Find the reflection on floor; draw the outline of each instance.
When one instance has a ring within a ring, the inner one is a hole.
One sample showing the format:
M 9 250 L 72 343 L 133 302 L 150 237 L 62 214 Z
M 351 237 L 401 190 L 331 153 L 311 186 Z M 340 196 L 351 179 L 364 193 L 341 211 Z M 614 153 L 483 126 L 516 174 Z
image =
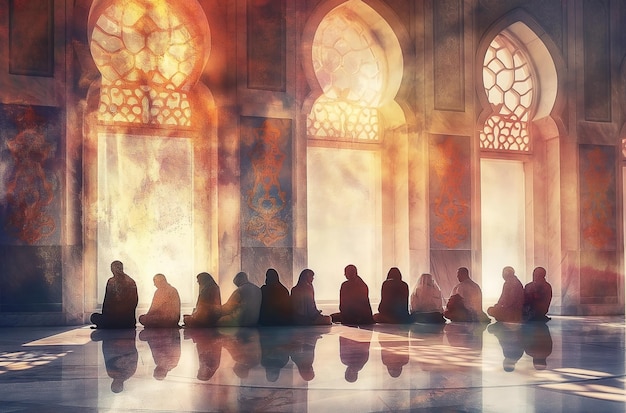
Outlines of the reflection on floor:
M 238 411 L 303 412 L 456 411 L 469 412 L 622 412 L 626 411 L 624 317 L 555 317 L 548 324 L 520 325 L 493 323 L 489 326 L 468 324 L 426 325 L 379 325 L 361 329 L 344 326 L 312 327 L 173 330 L 91 330 L 88 326 L 79 328 L 0 328 L 0 412 L 93 412 L 97 411 L 186 412 Z

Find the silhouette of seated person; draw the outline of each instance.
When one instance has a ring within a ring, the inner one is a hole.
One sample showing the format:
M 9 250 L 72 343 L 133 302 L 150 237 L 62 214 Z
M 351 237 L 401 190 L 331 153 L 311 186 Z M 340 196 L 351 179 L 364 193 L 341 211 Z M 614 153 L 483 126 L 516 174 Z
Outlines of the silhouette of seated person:
M 320 310 L 316 306 L 314 290 L 312 283 L 314 279 L 314 272 L 309 269 L 304 269 L 300 274 L 297 284 L 291 289 L 291 294 L 293 313 L 293 322 L 298 325 L 331 325 L 331 320 L 330 316 L 322 315 Z
M 197 281 L 199 285 L 199 293 L 195 307 L 190 315 L 183 315 L 184 327 L 207 327 L 214 326 L 221 315 L 221 296 L 219 287 L 213 278 L 209 273 L 204 272 L 197 274 Z
M 98 328 L 105 329 L 136 328 L 136 309 L 138 301 L 137 287 L 135 281 L 123 271 L 123 263 L 119 261 L 113 261 L 110 266 L 113 276 L 107 280 L 105 294 L 102 306 L 102 313 L 93 313 L 90 318 L 92 323 Z
M 548 325 L 544 323 L 528 323 L 523 325 L 522 330 L 523 332 L 522 339 L 524 350 L 528 356 L 532 357 L 535 370 L 545 370 L 547 366 L 547 359 L 553 351 L 553 342 Z
M 361 340 L 358 341 L 350 339 L 346 337 L 340 336 L 339 339 L 340 350 L 339 348 L 341 362 L 346 366 L 344 377 L 347 382 L 353 383 L 357 381 L 358 375 L 369 359 L 370 340 Z M 371 331 L 368 332 L 371 340 Z M 365 332 L 369 330 L 361 330 Z
M 265 368 L 266 374 L 266 378 L 268 382 L 276 382 L 279 378 L 281 369 L 285 367 L 289 361 L 289 355 L 291 351 L 291 332 L 287 329 L 259 329 L 259 335 L 261 351 L 261 356 L 260 363 Z
M 240 378 L 247 378 L 251 369 L 259 365 L 261 360 L 261 346 L 258 328 L 247 328 L 227 329 L 229 330 L 220 329 L 224 341 L 224 347 L 228 352 L 235 363 L 233 367 L 233 372 Z
M 502 271 L 502 277 L 504 281 L 500 298 L 494 306 L 488 308 L 488 314 L 493 317 L 498 321 L 503 322 L 510 322 L 517 323 L 522 321 L 522 314 L 524 302 L 524 291 L 523 286 L 517 277 L 513 268 L 509 266 L 505 266 Z
M 374 323 L 372 311 L 369 298 L 369 290 L 367 285 L 358 274 L 357 267 L 351 264 L 344 268 L 344 275 L 346 279 L 342 284 L 340 289 L 339 312 L 331 314 L 332 321 L 348 325 L 368 325 Z
M 381 361 L 386 367 L 389 375 L 393 378 L 400 377 L 404 366 L 409 363 L 409 345 L 408 336 L 406 341 L 394 340 L 389 341 L 387 340 L 383 340 L 379 335 L 379 343 L 381 347 Z
M 515 366 L 524 353 L 521 325 L 501 322 L 497 322 L 488 326 L 489 333 L 494 334 L 497 338 L 502 349 L 504 357 L 503 364 L 503 370 L 507 372 L 511 372 L 515 370 Z
M 296 327 L 293 331 L 290 356 L 297 368 L 302 379 L 308 382 L 314 379 L 315 375 L 313 365 L 315 357 L 315 349 L 317 341 L 322 337 L 317 329 L 300 328 Z
M 278 273 L 275 269 L 271 268 L 266 271 L 265 283 L 261 288 L 261 302 L 259 316 L 259 324 L 265 326 L 289 325 L 292 321 L 292 313 L 291 298 L 288 289 L 280 282 Z
M 222 307 L 222 315 L 217 322 L 217 326 L 255 326 L 258 324 L 262 295 L 260 288 L 249 281 L 246 272 L 240 272 L 234 276 L 233 282 L 237 287 L 233 292 L 227 301 Z
M 533 280 L 524 287 L 524 306 L 523 315 L 524 321 L 535 321 L 546 322 L 551 319 L 547 315 L 550 305 L 552 297 L 552 287 L 546 280 L 546 270 L 542 267 L 536 267 L 533 271 Z
M 213 328 L 207 328 L 205 329 L 188 329 L 184 330 L 184 338 L 192 340 L 196 345 L 196 350 L 198 357 L 198 366 L 197 379 L 203 381 L 207 381 L 211 379 L 219 368 L 221 361 L 221 355 L 224 339 L 218 330 Z
M 431 274 L 426 273 L 421 275 L 410 297 L 410 318 L 412 322 L 427 323 L 445 323 L 446 321 L 443 315 L 443 302 L 441 290 Z
M 152 356 L 156 365 L 152 376 L 157 380 L 163 380 L 171 370 L 177 366 L 179 362 L 181 354 L 181 350 L 180 333 L 178 329 L 166 328 L 151 328 L 142 330 L 139 334 L 139 340 L 147 342 L 151 350 Z
M 167 281 L 166 277 L 162 274 L 156 274 L 153 278 L 153 282 L 156 288 L 151 305 L 147 313 L 139 316 L 139 322 L 147 328 L 154 327 L 160 327 L 164 328 L 179 327 L 181 302 L 178 291 L 171 285 Z
M 469 270 L 465 267 L 460 267 L 457 271 L 457 278 L 459 282 L 453 289 L 444 312 L 444 317 L 452 321 L 467 322 L 491 322 L 490 318 L 486 315 L 482 309 L 482 289 L 469 277 Z
M 138 352 L 136 346 L 136 331 L 129 329 L 119 329 L 121 330 L 99 331 L 93 331 L 91 335 L 92 342 L 102 341 L 102 351 L 107 375 L 112 379 L 111 390 L 114 393 L 119 393 L 123 391 L 125 382 L 136 373 L 138 361 Z
M 410 322 L 408 310 L 409 289 L 407 284 L 402 279 L 401 271 L 396 267 L 392 267 L 388 272 L 387 278 L 383 283 L 381 289 L 381 300 L 378 307 L 378 313 L 373 316 L 376 323 L 389 323 L 393 324 L 406 323 Z

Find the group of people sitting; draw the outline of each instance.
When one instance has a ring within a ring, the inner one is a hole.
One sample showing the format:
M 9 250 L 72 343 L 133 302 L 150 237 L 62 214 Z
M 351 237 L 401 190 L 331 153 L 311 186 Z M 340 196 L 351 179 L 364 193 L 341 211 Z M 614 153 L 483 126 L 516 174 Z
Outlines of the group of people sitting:
M 441 290 L 431 274 L 422 274 L 410 296 L 408 286 L 398 268 L 392 266 L 381 288 L 381 299 L 377 313 L 373 314 L 370 303 L 368 286 L 358 274 L 357 267 L 351 264 L 344 268 L 345 279 L 340 288 L 339 312 L 326 316 L 317 308 L 313 286 L 314 272 L 308 268 L 300 273 L 297 284 L 289 291 L 280 281 L 277 271 L 273 268 L 267 269 L 265 284 L 259 287 L 249 281 L 246 272 L 239 272 L 232 281 L 237 287 L 226 302 L 222 304 L 219 286 L 208 272 L 197 274 L 199 289 L 196 305 L 191 314 L 183 314 L 183 327 L 302 325 L 328 325 L 335 323 L 350 325 L 364 325 L 378 323 L 445 323 L 449 320 L 468 322 L 491 322 L 490 318 L 482 311 L 482 290 L 470 277 L 468 269 L 462 266 L 457 272 L 458 283 L 454 288 L 445 308 Z M 552 296 L 551 285 L 546 282 L 546 270 L 538 266 L 533 273 L 533 281 L 523 287 L 512 267 L 505 267 L 503 271 L 504 284 L 502 294 L 498 302 L 487 310 L 489 315 L 502 322 L 548 321 L 547 313 Z M 137 288 L 133 279 L 125 273 L 121 261 L 114 261 L 111 265 L 112 277 L 108 279 L 101 313 L 93 313 L 90 320 L 98 328 L 134 328 L 136 324 L 135 312 L 138 301 Z M 156 274 L 153 279 L 156 290 L 148 313 L 139 316 L 139 322 L 146 327 L 179 327 L 181 315 L 181 302 L 177 290 L 169 284 L 164 274 Z

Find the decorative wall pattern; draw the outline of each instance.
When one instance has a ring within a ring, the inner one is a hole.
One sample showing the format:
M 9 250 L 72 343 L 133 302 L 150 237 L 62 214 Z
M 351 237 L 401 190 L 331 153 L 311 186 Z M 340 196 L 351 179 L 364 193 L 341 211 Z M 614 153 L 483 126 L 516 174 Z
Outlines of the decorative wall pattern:
M 264 246 L 280 247 L 291 246 L 292 232 L 292 163 L 291 120 L 285 119 L 241 117 L 241 144 L 240 149 L 241 183 L 242 245 L 247 247 Z
M 58 243 L 60 239 L 60 214 L 61 204 L 59 192 L 59 170 L 58 145 L 61 135 L 59 124 L 59 110 L 54 108 L 27 106 L 5 106 L 0 109 L 0 176 L 0 215 L 2 225 L 0 229 L 0 244 L 25 244 L 29 245 Z
M 615 148 L 610 146 L 590 145 L 580 145 L 580 179 L 581 231 L 581 250 L 615 250 L 617 245 L 616 212 L 616 193 Z
M 430 202 L 429 211 L 431 227 L 430 234 L 431 249 L 470 249 L 470 234 L 471 223 L 470 218 L 471 193 L 470 188 L 470 164 L 469 137 L 431 135 L 429 143 L 429 186 Z

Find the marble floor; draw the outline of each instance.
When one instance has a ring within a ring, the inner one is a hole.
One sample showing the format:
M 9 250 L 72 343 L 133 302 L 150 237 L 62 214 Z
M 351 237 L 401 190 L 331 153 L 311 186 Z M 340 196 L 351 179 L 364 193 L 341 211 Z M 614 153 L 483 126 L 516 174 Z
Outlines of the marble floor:
M 624 317 L 554 317 L 548 324 L 526 325 L 501 324 L 479 325 L 454 323 L 443 326 L 421 325 L 378 325 L 367 328 L 355 328 L 339 325 L 321 327 L 143 330 L 93 330 L 88 327 L 0 328 L 0 412 L 383 412 L 626 412 L 625 335 Z

